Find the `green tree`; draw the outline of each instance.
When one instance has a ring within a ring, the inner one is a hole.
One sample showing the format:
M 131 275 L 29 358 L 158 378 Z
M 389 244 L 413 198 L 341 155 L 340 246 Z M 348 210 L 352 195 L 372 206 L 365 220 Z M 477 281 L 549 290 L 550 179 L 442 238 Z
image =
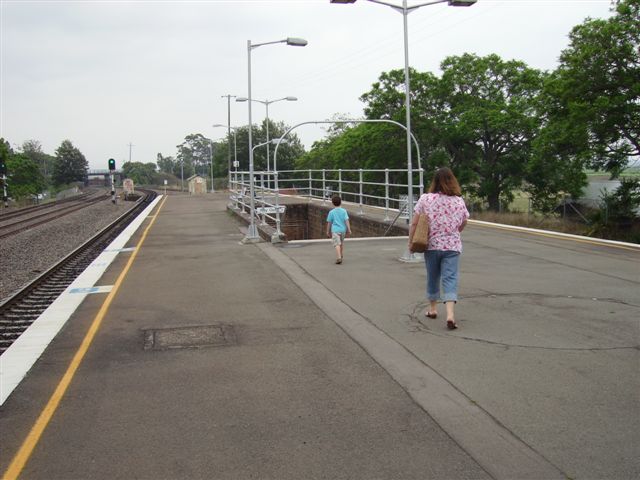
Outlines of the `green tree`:
M 604 192 L 601 197 L 600 209 L 591 215 L 591 230 L 588 234 L 640 243 L 640 226 L 638 222 L 638 213 L 640 209 L 640 178 L 622 178 L 620 186 L 613 192 Z
M 447 165 L 452 168 L 467 191 L 487 200 L 491 209 L 498 210 L 500 200 L 511 200 L 514 189 L 519 188 L 526 177 L 526 167 L 532 153 L 532 143 L 539 129 L 539 117 L 537 109 L 537 98 L 542 88 L 544 74 L 518 61 L 505 61 L 496 55 L 481 57 L 470 54 L 445 58 L 441 65 L 442 75 L 440 79 L 429 73 L 412 72 L 412 129 L 418 138 L 426 160 L 423 164 L 428 171 L 437 166 Z M 360 98 L 367 103 L 365 110 L 368 118 L 389 118 L 404 123 L 404 77 L 402 71 L 397 70 L 381 75 L 380 80 Z M 393 155 L 388 155 L 390 166 L 400 166 L 406 163 L 401 149 L 396 149 Z M 392 135 L 403 137 L 401 132 Z
M 46 179 L 50 177 L 52 173 L 55 157 L 47 154 L 42 151 L 42 146 L 40 142 L 34 139 L 31 139 L 23 142 L 22 149 L 23 153 L 31 160 L 37 164 L 42 175 Z
M 239 164 L 238 171 L 249 171 L 249 154 L 248 127 L 244 126 L 236 129 L 235 153 L 233 132 L 230 137 L 214 145 L 214 169 L 218 176 L 226 176 L 228 163 L 227 148 L 231 145 L 232 162 L 236 153 Z M 280 171 L 293 169 L 297 158 L 303 155 L 305 151 L 303 145 L 294 131 L 286 137 L 288 144 L 283 143 L 278 147 L 277 168 Z M 267 151 L 266 145 L 254 149 L 254 171 L 266 170 L 267 163 L 266 155 Z M 290 127 L 283 122 L 276 122 L 269 120 L 269 140 L 280 138 Z M 252 143 L 254 147 L 266 141 L 266 120 L 260 125 L 254 125 L 252 132 Z M 275 150 L 273 143 L 270 147 L 270 159 L 269 166 L 272 170 Z
M 54 164 L 52 179 L 55 185 L 60 185 L 78 181 L 84 181 L 87 176 L 88 170 L 88 163 L 84 155 L 74 146 L 70 140 L 64 140 L 55 152 L 56 156 Z
M 615 15 L 608 19 L 590 19 L 575 27 L 570 34 L 570 46 L 561 53 L 560 64 L 545 86 L 546 96 L 545 105 L 549 128 L 555 135 L 549 139 L 558 157 L 578 159 L 593 168 L 608 171 L 615 177 L 626 167 L 631 158 L 640 156 L 640 0 L 622 0 L 616 3 Z
M 160 172 L 168 173 L 171 174 L 175 174 L 175 170 L 177 162 L 175 158 L 170 156 L 164 157 L 161 153 L 157 153 L 157 164 Z
M 154 183 L 156 170 L 156 164 L 151 162 L 147 163 L 137 162 L 125 162 L 122 166 L 122 171 L 124 176 L 133 180 L 135 185 L 150 185 Z
M 45 179 L 41 173 L 37 164 L 33 161 L 24 153 L 9 154 L 7 162 L 8 176 L 8 188 L 12 197 L 18 199 L 30 197 L 39 194 L 45 189 L 46 185 Z
M 178 150 L 176 169 L 173 173 L 180 177 L 182 165 L 184 169 L 184 178 L 187 178 L 195 173 L 204 174 L 206 177 L 206 172 L 210 164 L 211 152 L 211 140 L 205 137 L 201 133 L 187 135 L 183 143 L 177 146 Z

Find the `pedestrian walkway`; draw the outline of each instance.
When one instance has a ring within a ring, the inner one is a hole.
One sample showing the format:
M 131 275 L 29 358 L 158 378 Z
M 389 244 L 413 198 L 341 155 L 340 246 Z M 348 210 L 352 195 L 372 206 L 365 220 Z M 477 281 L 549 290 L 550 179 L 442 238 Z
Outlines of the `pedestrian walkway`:
M 90 295 L 0 410 L 0 429 L 3 433 L 0 466 L 5 472 L 67 369 L 96 316 L 104 318 L 75 375 L 39 439 L 27 444 L 22 478 L 100 478 L 445 479 L 472 478 L 521 479 L 581 478 L 634 479 L 640 477 L 640 312 L 639 249 L 593 241 L 472 224 L 464 230 L 460 300 L 455 312 L 460 329 L 447 331 L 442 316 L 434 320 L 424 318 L 424 265 L 397 261 L 406 249 L 406 238 L 347 239 L 343 265 L 336 265 L 330 241 L 303 241 L 275 246 L 269 243 L 241 245 L 243 227 L 225 210 L 227 199 L 221 194 L 203 196 L 171 195 L 129 243 L 140 247 L 129 267 L 130 253 L 122 252 L 100 281 L 100 285 L 114 285 L 112 304 L 106 308 L 104 294 Z
M 279 478 L 489 478 L 486 472 L 448 436 L 366 352 L 349 338 L 258 246 L 238 244 L 242 236 L 234 219 L 225 212 L 226 201 L 222 196 L 194 197 L 174 195 L 163 204 L 116 294 L 73 380 L 22 469 L 21 478 L 71 479 L 76 478 Z M 104 301 L 104 295 L 92 295 L 86 300 L 26 378 L 0 410 L 0 428 L 3 433 L 1 465 L 5 471 L 55 387 Z M 124 254 L 107 272 L 101 282 L 114 285 L 127 260 Z M 138 234 L 131 244 L 141 241 Z

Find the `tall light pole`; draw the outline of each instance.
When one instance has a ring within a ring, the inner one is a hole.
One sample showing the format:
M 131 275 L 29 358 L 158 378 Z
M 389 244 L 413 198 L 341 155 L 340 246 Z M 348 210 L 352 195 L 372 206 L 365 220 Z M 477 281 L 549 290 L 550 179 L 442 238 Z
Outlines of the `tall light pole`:
M 243 240 L 246 242 L 253 242 L 259 240 L 259 236 L 255 224 L 255 207 L 254 192 L 255 192 L 253 175 L 254 169 L 253 160 L 252 137 L 252 104 L 251 81 L 251 53 L 252 49 L 269 44 L 285 43 L 290 46 L 306 46 L 308 41 L 298 38 L 289 37 L 281 40 L 256 44 L 252 44 L 250 39 L 247 41 L 248 73 L 248 124 L 249 128 L 248 132 L 249 142 L 249 163 L 250 197 L 250 225 L 247 234 Z
M 213 141 L 211 140 L 209 144 L 210 161 L 211 167 L 211 193 L 215 192 L 214 188 L 214 184 L 213 163 Z
M 238 127 L 234 127 L 221 124 L 214 124 L 213 127 L 221 127 L 228 128 L 231 133 L 233 134 L 234 144 L 234 168 L 237 170 L 237 136 L 236 129 L 237 131 Z M 228 143 L 230 138 L 230 133 L 228 137 L 227 138 Z M 230 151 L 230 143 L 229 145 L 229 153 Z
M 407 132 L 406 133 L 408 175 L 408 195 L 407 202 L 409 221 L 410 225 L 413 217 L 413 191 L 411 135 L 410 102 L 410 84 L 409 69 L 408 46 L 408 23 L 407 18 L 409 13 L 421 7 L 442 3 L 446 3 L 450 6 L 469 7 L 476 3 L 478 0 L 435 0 L 414 5 L 408 7 L 407 0 L 402 0 L 402 5 L 395 4 L 380 0 L 367 0 L 367 1 L 388 6 L 403 14 L 404 37 L 405 81 L 405 99 L 406 121 Z M 342 4 L 355 3 L 356 0 L 330 0 L 330 3 Z
M 264 104 L 266 107 L 266 135 L 267 155 L 267 159 L 266 168 L 268 172 L 270 169 L 270 165 L 269 132 L 269 105 L 281 101 L 298 101 L 297 97 L 292 96 L 289 96 L 274 100 L 262 100 L 252 99 L 252 101 Z M 245 102 L 249 100 L 245 97 L 237 97 L 235 102 Z
M 231 129 L 230 110 L 230 98 L 236 98 L 236 96 L 228 94 L 226 95 L 222 95 L 221 98 L 227 98 L 228 108 L 228 112 L 227 133 L 230 138 Z M 230 188 L 231 178 L 231 153 L 230 146 L 229 144 L 228 153 L 228 188 Z

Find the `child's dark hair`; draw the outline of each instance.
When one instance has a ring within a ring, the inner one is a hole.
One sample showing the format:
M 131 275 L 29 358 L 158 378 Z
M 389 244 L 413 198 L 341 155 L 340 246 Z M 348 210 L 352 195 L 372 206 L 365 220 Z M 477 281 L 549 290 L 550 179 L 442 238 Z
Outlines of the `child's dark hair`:
M 335 195 L 332 197 L 332 201 L 333 205 L 337 207 L 341 205 L 341 198 L 339 195 Z

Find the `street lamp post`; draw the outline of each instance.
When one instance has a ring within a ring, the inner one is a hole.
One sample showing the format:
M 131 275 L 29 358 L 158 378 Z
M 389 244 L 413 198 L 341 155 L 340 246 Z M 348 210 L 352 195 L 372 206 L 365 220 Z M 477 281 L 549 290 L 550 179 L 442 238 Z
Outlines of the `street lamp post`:
M 210 141 L 209 148 L 210 157 L 211 171 L 211 193 L 215 193 L 214 187 L 214 183 L 213 162 L 213 141 Z
M 403 14 L 404 40 L 404 55 L 405 91 L 406 131 L 407 160 L 408 170 L 408 194 L 407 203 L 409 222 L 410 226 L 413 218 L 413 185 L 411 137 L 410 94 L 409 58 L 408 55 L 408 14 L 420 7 L 443 3 L 447 3 L 449 6 L 470 7 L 478 1 L 476 0 L 435 0 L 418 4 L 412 6 L 408 6 L 407 0 L 402 0 L 402 5 L 395 4 L 380 0 L 367 0 L 367 1 L 388 6 Z M 330 3 L 344 4 L 349 3 L 355 3 L 356 0 L 330 0 Z M 408 252 L 404 255 L 408 258 L 412 255 Z
M 249 128 L 248 132 L 249 146 L 249 164 L 250 198 L 250 225 L 247 234 L 243 240 L 245 243 L 259 241 L 259 236 L 256 228 L 255 221 L 254 181 L 253 174 L 254 171 L 252 141 L 252 105 L 251 82 L 251 53 L 252 49 L 269 44 L 285 43 L 290 46 L 306 46 L 308 41 L 298 38 L 289 37 L 285 39 L 276 41 L 252 44 L 250 39 L 247 42 L 248 71 L 248 124 Z
M 252 99 L 252 101 L 264 104 L 266 107 L 266 134 L 267 156 L 266 168 L 268 172 L 270 169 L 270 165 L 269 132 L 269 105 L 281 101 L 298 101 L 297 97 L 292 96 L 288 96 L 279 99 L 273 100 L 262 100 Z M 237 97 L 235 102 L 245 102 L 249 100 L 245 97 Z
M 237 131 L 238 127 L 236 127 L 220 124 L 214 124 L 213 127 L 221 127 L 228 128 L 228 131 L 232 133 L 233 134 L 234 144 L 234 161 L 233 165 L 236 171 L 237 171 L 238 162 L 237 159 L 237 134 L 236 129 Z M 227 136 L 227 140 L 229 143 L 229 139 L 230 133 L 228 137 Z M 229 155 L 230 153 L 230 145 L 229 147 Z M 229 174 L 230 176 L 230 172 L 229 170 Z
M 228 94 L 229 95 L 222 95 L 221 98 L 227 98 L 228 106 L 228 112 L 227 133 L 229 137 L 231 132 L 230 107 L 230 98 L 236 98 L 236 96 Z M 228 151 L 228 188 L 230 188 L 231 176 L 231 152 L 229 146 Z

